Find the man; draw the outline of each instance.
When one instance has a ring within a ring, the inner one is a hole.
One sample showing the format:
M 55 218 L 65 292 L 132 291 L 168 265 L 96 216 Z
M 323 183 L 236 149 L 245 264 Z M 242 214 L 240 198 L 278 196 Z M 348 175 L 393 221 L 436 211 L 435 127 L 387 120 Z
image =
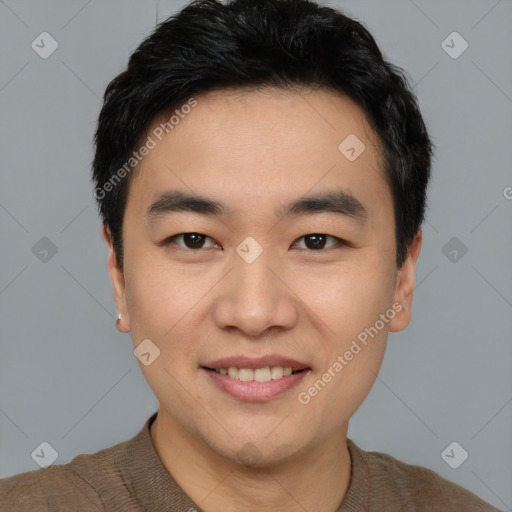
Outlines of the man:
M 384 355 L 388 333 L 403 330 L 411 319 L 415 267 L 422 245 L 421 231 L 433 148 L 414 97 L 399 70 L 384 60 L 372 37 L 362 25 L 332 9 L 304 0 L 235 0 L 227 4 L 208 0 L 194 2 L 158 27 L 131 56 L 128 68 L 108 85 L 98 124 L 93 174 L 105 239 L 109 248 L 108 266 L 119 316 L 116 328 L 131 335 L 141 369 L 160 406 L 134 438 L 94 454 L 79 455 L 69 463 L 10 477 L 0 482 L 1 510 L 246 511 L 496 511 L 474 495 L 424 468 L 407 465 L 383 454 L 364 452 L 347 438 L 348 422 L 372 388 Z

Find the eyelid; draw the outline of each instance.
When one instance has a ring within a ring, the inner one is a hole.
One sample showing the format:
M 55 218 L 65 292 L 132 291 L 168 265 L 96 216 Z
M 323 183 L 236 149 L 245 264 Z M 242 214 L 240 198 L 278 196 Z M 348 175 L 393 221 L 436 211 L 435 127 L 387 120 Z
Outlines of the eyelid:
M 313 235 L 321 235 L 336 240 L 336 243 L 329 247 L 317 250 L 313 250 L 307 248 L 303 249 L 310 252 L 324 252 L 330 249 L 334 249 L 342 247 L 354 247 L 353 244 L 339 237 L 317 232 L 312 232 L 301 236 L 294 241 L 292 246 L 296 245 L 297 241 Z M 196 234 L 211 240 L 216 245 L 221 245 L 216 240 L 209 236 L 198 232 L 183 232 L 169 237 L 160 243 L 161 246 L 165 246 L 173 244 L 182 249 L 194 252 L 197 252 L 203 249 L 208 249 L 212 247 L 192 249 L 176 244 L 173 240 L 179 237 L 188 234 Z
M 305 250 L 312 252 L 324 252 L 330 249 L 334 249 L 338 248 L 342 246 L 351 246 L 351 244 L 340 238 L 333 235 L 327 235 L 329 234 L 314 232 L 316 233 L 309 233 L 298 238 L 297 240 L 300 240 L 306 237 L 314 235 L 319 235 L 324 236 L 327 238 L 331 238 L 337 242 L 326 248 L 320 249 L 315 251 L 311 249 L 305 248 Z M 293 245 L 295 245 L 295 241 Z
M 179 233 L 171 236 L 162 241 L 159 245 L 164 246 L 171 245 L 171 244 L 175 245 L 181 249 L 187 250 L 192 252 L 196 252 L 206 248 L 193 249 L 183 246 L 176 244 L 174 240 L 179 237 L 190 234 L 195 234 L 210 240 L 216 245 L 221 245 L 211 237 L 202 233 L 196 232 L 185 232 Z M 211 247 L 206 247 L 209 248 Z

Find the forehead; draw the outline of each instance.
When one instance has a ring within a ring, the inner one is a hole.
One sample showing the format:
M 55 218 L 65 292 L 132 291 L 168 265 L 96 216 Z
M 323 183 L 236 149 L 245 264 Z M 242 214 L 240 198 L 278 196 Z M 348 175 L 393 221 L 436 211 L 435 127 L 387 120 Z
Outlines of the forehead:
M 307 194 L 342 188 L 373 210 L 389 210 L 391 199 L 384 175 L 379 144 L 363 110 L 350 99 L 328 89 L 291 91 L 270 88 L 254 90 L 236 89 L 213 91 L 194 97 L 197 102 L 193 109 L 185 109 L 174 116 L 172 128 L 165 124 L 179 107 L 154 119 L 144 136 L 153 139 L 154 146 L 137 166 L 131 179 L 127 208 L 136 208 L 140 216 L 164 191 L 173 190 L 214 198 L 238 214 L 245 210 L 275 212 L 280 205 Z

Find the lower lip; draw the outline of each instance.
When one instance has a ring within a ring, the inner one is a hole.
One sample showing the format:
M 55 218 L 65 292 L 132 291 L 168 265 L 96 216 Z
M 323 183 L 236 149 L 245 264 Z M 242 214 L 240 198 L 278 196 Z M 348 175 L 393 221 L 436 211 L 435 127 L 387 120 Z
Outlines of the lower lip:
M 255 402 L 268 400 L 276 397 L 288 391 L 299 384 L 302 380 L 310 371 L 309 369 L 277 379 L 266 382 L 248 381 L 241 381 L 205 368 L 200 368 L 203 372 L 207 373 L 209 377 L 218 388 L 236 398 L 241 400 Z

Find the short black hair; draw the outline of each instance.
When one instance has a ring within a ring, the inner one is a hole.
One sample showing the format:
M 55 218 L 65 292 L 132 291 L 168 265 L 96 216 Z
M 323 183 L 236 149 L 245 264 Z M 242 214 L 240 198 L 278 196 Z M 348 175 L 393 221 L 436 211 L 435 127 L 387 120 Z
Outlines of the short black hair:
M 424 219 L 433 147 L 415 97 L 402 68 L 385 60 L 371 34 L 361 23 L 330 7 L 322 6 L 311 0 L 234 0 L 223 3 L 216 0 L 195 0 L 157 26 L 130 56 L 127 68 L 107 85 L 95 135 L 95 156 L 92 164 L 96 198 L 103 221 L 110 231 L 119 268 L 123 271 L 123 220 L 131 172 L 138 162 L 131 156 L 154 118 L 189 102 L 193 95 L 220 89 L 276 87 L 291 90 L 307 87 L 331 89 L 354 100 L 364 111 L 372 128 L 378 136 L 385 176 L 392 195 L 395 219 L 396 265 L 401 268 L 411 244 Z

